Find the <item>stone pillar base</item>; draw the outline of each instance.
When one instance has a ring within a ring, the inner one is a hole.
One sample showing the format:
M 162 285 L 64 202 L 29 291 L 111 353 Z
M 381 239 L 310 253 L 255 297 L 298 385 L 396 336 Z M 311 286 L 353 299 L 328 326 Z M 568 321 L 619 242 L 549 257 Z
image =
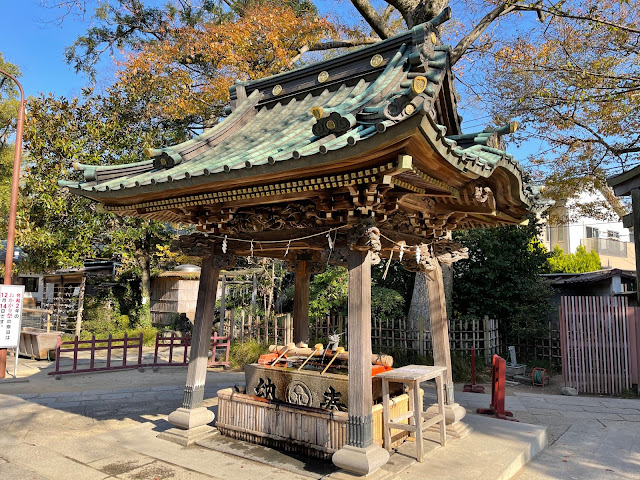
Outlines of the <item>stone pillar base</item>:
M 208 424 L 214 421 L 215 415 L 205 407 L 200 407 L 193 409 L 181 408 L 177 409 L 168 416 L 168 421 L 176 427 L 161 433 L 156 437 L 166 440 L 185 446 L 191 445 L 218 431 Z
M 449 405 L 445 405 L 445 411 L 446 433 L 452 437 L 460 439 L 465 437 L 473 431 L 472 427 L 461 421 L 466 415 L 466 409 L 457 403 Z M 434 415 L 438 413 L 438 405 L 433 403 L 426 411 L 426 413 Z M 428 429 L 434 431 L 440 431 L 437 424 Z
M 188 446 L 200 441 L 209 436 L 218 433 L 216 429 L 208 425 L 204 425 L 187 430 L 179 428 L 172 428 L 157 435 L 158 438 L 165 440 L 184 446 Z
M 389 452 L 375 444 L 366 447 L 362 448 L 346 445 L 332 455 L 332 460 L 334 465 L 350 473 L 362 476 L 366 476 L 375 472 L 388 462 L 389 458 Z
M 180 429 L 189 430 L 212 423 L 215 418 L 214 413 L 205 407 L 201 407 L 190 409 L 180 407 L 173 412 L 168 417 L 168 421 L 176 427 Z

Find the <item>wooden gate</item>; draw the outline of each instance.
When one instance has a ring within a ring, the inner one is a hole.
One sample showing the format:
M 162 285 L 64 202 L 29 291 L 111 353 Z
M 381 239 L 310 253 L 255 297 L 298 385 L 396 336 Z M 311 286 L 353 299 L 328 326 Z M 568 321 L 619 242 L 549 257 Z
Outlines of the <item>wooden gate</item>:
M 637 383 L 638 369 L 638 320 L 637 309 L 628 307 L 626 298 L 599 296 L 581 297 L 561 297 L 560 313 L 559 318 L 560 323 L 563 377 L 566 385 L 586 393 L 619 394 L 631 388 L 631 383 Z

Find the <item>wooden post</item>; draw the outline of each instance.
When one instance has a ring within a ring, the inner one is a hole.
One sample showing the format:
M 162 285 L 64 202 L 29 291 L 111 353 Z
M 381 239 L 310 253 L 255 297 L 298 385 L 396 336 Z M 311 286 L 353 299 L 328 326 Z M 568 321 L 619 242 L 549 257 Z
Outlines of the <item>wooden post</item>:
M 294 343 L 302 342 L 309 343 L 309 317 L 308 313 L 309 307 L 309 293 L 310 275 L 307 271 L 306 265 L 306 261 L 299 261 L 296 267 L 295 275 L 294 290 Z
M 361 475 L 368 475 L 376 471 L 389 460 L 389 452 L 373 443 L 372 396 L 371 363 L 371 271 L 372 255 L 370 251 L 349 250 L 347 255 L 348 277 L 348 293 L 349 355 L 348 373 L 349 377 L 348 388 L 348 444 L 334 453 L 332 460 L 335 465 L 349 472 Z
M 209 349 L 215 311 L 215 304 L 217 292 L 217 284 L 221 269 L 233 266 L 235 257 L 228 255 L 212 255 L 203 259 L 196 308 L 186 384 L 183 398 L 182 407 L 171 413 L 168 420 L 179 429 L 171 429 L 161 434 L 162 438 L 184 445 L 189 445 L 201 439 L 203 435 L 210 433 L 211 428 L 206 425 L 214 420 L 214 413 L 202 406 L 206 379 Z
M 226 278 L 225 274 L 222 274 L 221 296 L 220 301 L 221 299 L 220 306 L 220 322 L 218 330 L 218 336 L 224 336 L 225 321 L 226 311 Z
M 78 307 L 76 316 L 75 335 L 80 336 L 81 332 L 82 318 L 83 317 L 84 301 L 86 287 L 86 283 L 87 275 L 83 274 L 80 286 L 78 300 Z
M 488 363 L 488 359 L 492 357 L 493 352 L 491 348 L 491 341 L 490 334 L 491 336 L 489 325 L 490 321 L 488 315 L 484 315 L 483 319 L 484 337 L 484 352 L 485 364 Z
M 635 251 L 636 267 L 636 272 L 640 272 L 640 189 L 636 188 L 631 191 L 632 203 L 633 230 Z M 638 305 L 640 305 L 640 288 L 637 288 L 637 297 Z
M 235 317 L 235 313 L 234 309 L 229 311 L 230 322 L 229 337 L 230 341 L 234 341 L 234 335 Z
M 453 384 L 452 377 L 448 322 L 446 308 L 446 304 L 442 272 L 439 261 L 434 262 L 436 268 L 426 275 L 432 336 L 434 364 L 438 366 L 445 366 L 447 369 L 445 376 L 445 390 L 446 394 L 445 401 L 447 405 L 452 405 L 454 401 Z
M 365 448 L 372 444 L 373 440 L 372 431 L 372 395 L 371 364 L 370 360 L 372 352 L 371 343 L 371 255 L 369 251 L 364 252 L 349 250 L 347 262 L 348 266 L 348 311 L 350 328 L 349 335 L 349 344 L 350 348 L 348 369 L 349 379 L 348 423 L 349 433 L 349 445 L 361 448 Z
M 241 311 L 241 323 L 240 340 L 242 344 L 244 342 L 245 326 L 245 311 L 243 308 Z

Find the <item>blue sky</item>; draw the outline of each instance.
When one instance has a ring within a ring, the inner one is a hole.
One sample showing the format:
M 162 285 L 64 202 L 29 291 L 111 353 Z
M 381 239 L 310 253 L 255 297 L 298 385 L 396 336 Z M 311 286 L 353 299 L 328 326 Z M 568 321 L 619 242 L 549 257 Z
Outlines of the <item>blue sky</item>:
M 43 7 L 40 0 L 0 0 L 2 19 L 0 23 L 0 49 L 5 59 L 19 66 L 22 72 L 21 82 L 27 96 L 51 92 L 68 97 L 75 96 L 86 83 L 86 78 L 82 75 L 78 75 L 64 62 L 64 48 L 75 40 L 86 28 L 89 23 L 76 19 L 69 19 L 60 25 L 54 21 L 57 14 L 54 10 Z
M 22 72 L 21 82 L 27 96 L 52 93 L 70 98 L 79 95 L 82 87 L 87 86 L 87 77 L 83 74 L 76 74 L 71 66 L 66 64 L 63 51 L 91 26 L 91 12 L 83 18 L 78 15 L 67 15 L 61 23 L 57 19 L 60 14 L 59 8 L 46 8 L 40 0 L 0 0 L 2 19 L 0 23 L 0 49 L 5 59 L 18 65 Z M 320 0 L 317 4 L 321 13 L 331 15 L 339 12 L 343 21 L 362 21 L 349 2 Z M 465 119 L 463 126 L 464 131 L 469 132 L 482 130 L 488 118 L 481 113 L 465 111 L 463 102 L 459 106 Z M 105 84 L 111 83 L 115 70 L 109 58 L 105 57 L 102 62 L 97 82 Z M 509 147 L 509 152 L 522 161 L 532 151 L 540 148 L 537 142 L 527 142 L 520 149 L 514 145 Z M 53 0 L 48 4 L 55 4 Z

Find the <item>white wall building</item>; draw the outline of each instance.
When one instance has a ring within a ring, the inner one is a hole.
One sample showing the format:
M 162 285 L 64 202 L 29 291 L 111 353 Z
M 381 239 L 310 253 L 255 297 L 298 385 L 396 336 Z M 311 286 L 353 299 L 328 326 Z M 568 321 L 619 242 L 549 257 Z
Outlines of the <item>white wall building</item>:
M 632 236 L 627 228 L 623 227 L 622 222 L 603 221 L 587 217 L 576 218 L 575 211 L 575 206 L 581 202 L 585 203 L 593 199 L 583 194 L 580 198 L 568 200 L 565 205 L 557 204 L 552 209 L 551 214 L 555 213 L 560 217 L 567 217 L 571 219 L 568 223 L 557 225 L 548 225 L 544 226 L 541 240 L 550 251 L 557 245 L 566 253 L 575 253 L 579 245 L 584 246 L 588 252 L 595 250 L 599 254 L 603 268 L 611 267 L 627 270 L 635 270 L 635 252 Z M 602 200 L 605 198 L 598 194 Z

